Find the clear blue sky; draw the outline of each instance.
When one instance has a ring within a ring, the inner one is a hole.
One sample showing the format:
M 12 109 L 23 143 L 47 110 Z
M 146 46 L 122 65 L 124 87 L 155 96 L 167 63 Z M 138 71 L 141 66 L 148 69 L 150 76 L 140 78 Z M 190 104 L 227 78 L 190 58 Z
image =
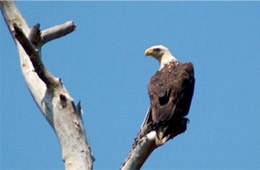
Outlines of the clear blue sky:
M 143 167 L 144 170 L 161 169 L 260 169 L 260 106 L 259 102 L 260 90 L 260 2 L 17 2 L 18 7 L 30 25 L 40 22 L 42 29 L 73 19 L 77 27 L 76 31 L 67 36 L 52 42 L 43 47 L 42 53 L 45 65 L 54 75 L 61 77 L 66 87 L 76 101 L 81 101 L 84 112 L 83 116 L 89 140 L 96 160 L 94 164 L 94 169 L 118 169 L 128 154 L 145 115 L 149 102 L 147 87 L 150 78 L 158 68 L 158 63 L 150 57 L 144 58 L 144 50 L 153 45 L 162 44 L 168 47 L 181 62 L 191 61 L 195 64 L 196 82 L 195 92 L 190 112 L 188 116 L 190 120 L 187 131 L 153 152 Z M 14 43 L 1 15 L 0 23 L 1 81 L 1 170 L 30 170 L 63 169 L 60 147 L 53 131 L 36 106 L 24 82 L 20 69 L 18 54 Z

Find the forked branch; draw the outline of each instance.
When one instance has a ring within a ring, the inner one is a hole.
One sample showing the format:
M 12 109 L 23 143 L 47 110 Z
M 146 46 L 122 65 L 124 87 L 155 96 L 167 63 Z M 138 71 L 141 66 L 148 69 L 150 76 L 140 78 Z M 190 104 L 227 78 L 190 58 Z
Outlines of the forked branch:
M 39 23 L 37 24 L 30 29 L 25 20 L 19 11 L 14 2 L 9 0 L 10 1 L 0 1 L 0 8 L 12 36 L 16 43 L 20 59 L 20 63 L 25 81 L 36 103 L 39 107 L 44 116 L 53 128 L 59 140 L 61 147 L 66 170 L 91 170 L 93 167 L 93 163 L 94 159 L 91 153 L 90 147 L 87 140 L 82 118 L 82 111 L 80 104 L 75 104 L 71 96 L 62 83 L 60 79 L 53 76 L 46 68 L 42 62 L 41 57 L 41 46 L 46 43 L 57 38 L 59 38 L 75 30 L 75 24 L 71 21 L 67 22 L 64 24 L 53 27 L 41 32 Z

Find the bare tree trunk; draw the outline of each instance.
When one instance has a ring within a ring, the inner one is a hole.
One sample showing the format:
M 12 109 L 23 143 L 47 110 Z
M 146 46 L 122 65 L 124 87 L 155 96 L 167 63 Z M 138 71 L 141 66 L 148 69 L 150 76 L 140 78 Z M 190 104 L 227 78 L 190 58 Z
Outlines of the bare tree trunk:
M 54 77 L 45 67 L 41 60 L 41 47 L 46 43 L 57 38 L 59 38 L 75 30 L 74 22 L 70 21 L 61 25 L 56 26 L 40 32 L 40 24 L 37 24 L 30 29 L 26 22 L 13 1 L 0 1 L 0 8 L 10 32 L 16 44 L 20 58 L 20 63 L 23 75 L 26 83 L 36 103 L 47 120 L 54 130 L 61 146 L 64 163 L 67 170 L 89 170 L 93 168 L 93 163 L 94 159 L 91 153 L 90 147 L 87 141 L 86 134 L 81 116 L 82 112 L 80 104 L 75 105 L 73 99 L 62 83 L 60 78 Z

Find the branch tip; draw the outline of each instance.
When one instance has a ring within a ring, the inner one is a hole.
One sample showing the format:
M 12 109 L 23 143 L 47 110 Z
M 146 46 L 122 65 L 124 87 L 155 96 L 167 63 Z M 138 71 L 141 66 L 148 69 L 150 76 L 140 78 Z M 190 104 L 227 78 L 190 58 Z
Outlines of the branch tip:
M 55 39 L 59 38 L 68 34 L 72 32 L 76 29 L 76 27 L 73 21 L 68 21 L 63 24 L 57 25 L 55 26 L 42 31 L 41 37 L 42 41 L 41 43 L 43 43 L 40 45 L 43 45 L 48 42 Z

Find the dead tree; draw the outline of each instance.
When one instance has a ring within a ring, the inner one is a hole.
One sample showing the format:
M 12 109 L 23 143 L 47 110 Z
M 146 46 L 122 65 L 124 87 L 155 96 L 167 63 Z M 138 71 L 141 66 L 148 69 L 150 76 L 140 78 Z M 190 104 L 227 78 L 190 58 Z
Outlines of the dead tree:
M 65 165 L 65 169 L 70 170 L 89 170 L 93 169 L 93 164 L 94 158 L 87 140 L 87 136 L 84 127 L 82 117 L 82 110 L 80 104 L 81 103 L 75 104 L 72 98 L 62 82 L 61 79 L 54 76 L 47 70 L 41 59 L 41 47 L 48 42 L 66 35 L 74 31 L 75 27 L 73 21 L 69 21 L 63 24 L 52 27 L 41 32 L 39 23 L 30 28 L 13 1 L 8 1 L 0 1 L 0 5 L 1 11 L 11 34 L 16 44 L 19 55 L 21 68 L 26 84 L 28 87 L 33 98 L 46 119 L 53 129 L 58 138 L 62 151 L 63 160 Z M 176 131 L 165 141 L 158 141 L 158 140 L 155 130 L 145 135 L 142 135 L 142 131 L 145 127 L 147 118 L 147 114 L 135 140 L 130 153 L 121 167 L 122 170 L 131 170 L 140 169 L 153 150 L 164 144 L 169 140 L 186 130 L 186 122 L 182 122 Z
M 36 103 L 47 120 L 54 130 L 59 140 L 61 146 L 63 159 L 66 170 L 83 170 L 92 169 L 93 161 L 93 157 L 91 153 L 90 147 L 87 141 L 86 134 L 81 116 L 82 112 L 80 102 L 76 105 L 69 93 L 66 89 L 60 78 L 54 77 L 45 67 L 41 60 L 41 47 L 46 43 L 50 41 L 61 37 L 75 30 L 75 24 L 71 21 L 65 23 L 42 31 L 40 29 L 40 24 L 37 24 L 31 28 L 29 27 L 13 1 L 0 1 L 1 10 L 10 32 L 16 44 L 20 58 L 20 64 L 25 81 Z

